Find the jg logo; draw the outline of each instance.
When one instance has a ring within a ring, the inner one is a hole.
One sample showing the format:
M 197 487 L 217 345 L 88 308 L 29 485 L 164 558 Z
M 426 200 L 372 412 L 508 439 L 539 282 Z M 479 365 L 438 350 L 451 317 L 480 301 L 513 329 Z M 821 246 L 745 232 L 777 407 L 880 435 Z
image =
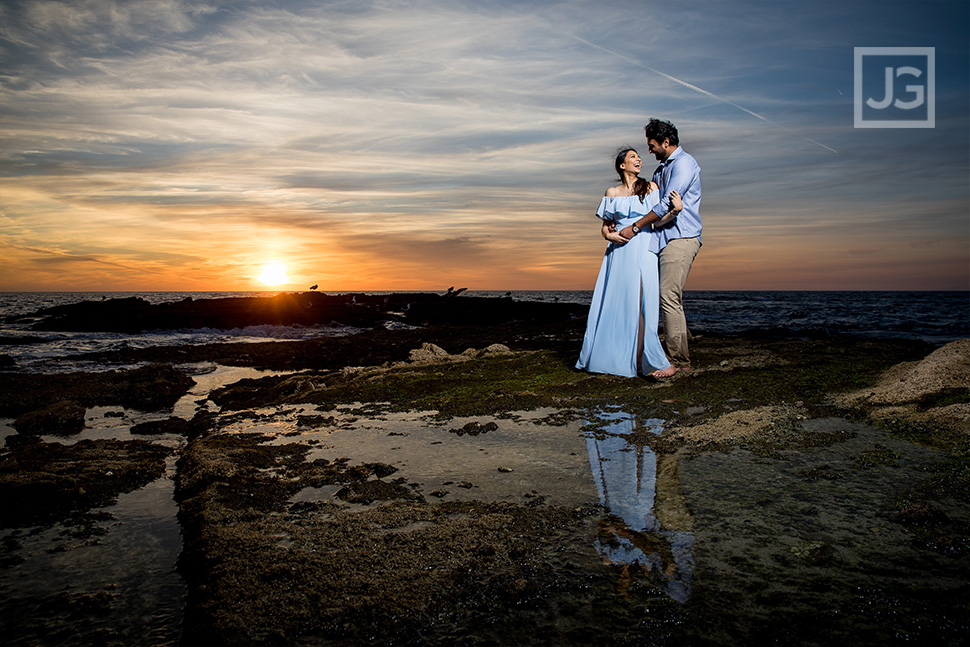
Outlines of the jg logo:
M 935 47 L 855 47 L 854 52 L 854 127 L 859 128 L 935 128 Z

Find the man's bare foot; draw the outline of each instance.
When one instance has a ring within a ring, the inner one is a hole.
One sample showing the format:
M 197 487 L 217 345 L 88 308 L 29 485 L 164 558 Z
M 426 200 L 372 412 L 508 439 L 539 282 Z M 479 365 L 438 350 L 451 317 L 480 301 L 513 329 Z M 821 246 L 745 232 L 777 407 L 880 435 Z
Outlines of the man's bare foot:
M 672 365 L 665 369 L 654 371 L 650 375 L 655 378 L 664 378 L 673 376 L 679 369 Z

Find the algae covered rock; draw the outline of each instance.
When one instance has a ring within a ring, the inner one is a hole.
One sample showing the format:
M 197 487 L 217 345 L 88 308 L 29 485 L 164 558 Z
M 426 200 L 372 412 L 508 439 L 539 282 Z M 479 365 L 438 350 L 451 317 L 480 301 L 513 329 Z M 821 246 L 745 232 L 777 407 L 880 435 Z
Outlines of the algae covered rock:
M 60 400 L 44 407 L 21 415 L 14 421 L 13 426 L 21 433 L 33 433 L 37 434 L 46 433 L 75 434 L 84 428 L 86 408 L 74 400 Z
M 119 494 L 134 491 L 164 475 L 166 457 L 171 453 L 169 449 L 140 440 L 126 441 L 100 439 L 81 441 L 71 445 L 37 442 L 16 443 L 0 453 L 0 527 L 20 527 L 55 521 L 70 513 L 108 505 L 116 501 Z
M 16 416 L 49 406 L 53 402 L 64 400 L 73 401 L 85 407 L 118 405 L 143 411 L 156 411 L 174 405 L 195 383 L 193 379 L 175 367 L 164 364 L 153 364 L 134 369 L 100 372 L 80 372 L 61 374 L 0 374 L 0 415 Z

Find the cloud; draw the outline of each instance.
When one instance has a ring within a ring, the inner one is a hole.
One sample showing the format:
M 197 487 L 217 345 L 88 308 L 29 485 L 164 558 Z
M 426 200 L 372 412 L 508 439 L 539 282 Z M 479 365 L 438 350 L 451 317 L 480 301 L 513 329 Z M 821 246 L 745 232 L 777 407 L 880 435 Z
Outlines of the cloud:
M 968 239 L 960 217 L 968 198 L 966 88 L 966 50 L 965 33 L 954 28 L 968 11 L 953 4 L 935 6 L 938 15 L 872 19 L 876 3 L 745 3 L 730 7 L 708 1 L 689 7 L 595 2 L 326 2 L 24 1 L 0 7 L 0 43 L 6 65 L 0 77 L 1 232 L 18 245 L 83 255 L 96 246 L 109 258 L 136 258 L 175 275 L 216 277 L 226 267 L 226 287 L 261 257 L 284 250 L 310 272 L 317 252 L 335 277 L 364 276 L 376 290 L 383 281 L 399 281 L 402 263 L 412 284 L 437 280 L 429 259 L 468 272 L 469 280 L 492 280 L 496 268 L 518 268 L 505 279 L 531 278 L 537 287 L 583 287 L 602 250 L 590 214 L 613 177 L 612 154 L 620 145 L 642 146 L 642 124 L 652 115 L 677 122 L 685 146 L 703 165 L 706 250 L 728 235 L 755 238 L 787 231 L 813 250 L 833 237 L 881 250 L 916 218 L 919 240 Z M 901 33 L 903 22 L 939 43 L 940 69 L 960 80 L 945 86 L 935 132 L 859 132 L 851 122 L 852 45 Z M 359 230 L 378 222 L 382 239 L 356 244 Z M 762 270 L 776 276 L 788 270 L 771 265 Z
M 0 241 L 0 246 L 5 248 L 29 252 L 40 258 L 42 262 L 53 263 L 61 263 L 88 262 L 103 263 L 109 265 L 130 269 L 120 264 L 102 260 L 94 256 L 68 253 L 56 250 L 42 249 L 8 243 Z

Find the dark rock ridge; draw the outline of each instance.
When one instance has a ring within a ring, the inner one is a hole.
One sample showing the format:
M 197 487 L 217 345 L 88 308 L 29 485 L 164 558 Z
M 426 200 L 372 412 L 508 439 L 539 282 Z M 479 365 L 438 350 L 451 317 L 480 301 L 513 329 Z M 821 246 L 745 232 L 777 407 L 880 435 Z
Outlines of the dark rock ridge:
M 195 384 L 194 380 L 181 371 L 169 365 L 157 364 L 133 369 L 92 373 L 82 372 L 63 374 L 0 374 L 0 416 L 21 416 L 17 422 L 18 429 L 51 430 L 52 425 L 63 426 L 65 432 L 78 425 L 69 422 L 79 418 L 70 412 L 80 407 L 119 405 L 143 411 L 154 411 L 170 407 Z M 23 417 L 29 412 L 36 412 L 34 416 Z M 70 402 L 73 406 L 59 403 Z
M 62 433 L 69 434 L 78 432 L 84 428 L 86 408 L 77 402 L 70 400 L 60 400 L 41 408 L 25 413 L 17 418 L 12 425 L 21 433 Z
M 458 297 L 426 293 L 400 293 L 384 295 L 349 294 L 327 295 L 313 292 L 279 294 L 272 297 L 254 297 L 203 299 L 154 304 L 138 297 L 85 302 L 42 309 L 19 319 L 25 321 L 39 319 L 31 328 L 44 331 L 115 332 L 135 333 L 148 330 L 211 329 L 233 329 L 259 325 L 327 325 L 338 323 L 350 326 L 369 327 L 390 320 L 417 326 L 438 325 L 486 325 L 518 320 L 560 321 L 585 315 L 588 307 L 574 304 L 527 302 L 516 302 L 510 298 Z

